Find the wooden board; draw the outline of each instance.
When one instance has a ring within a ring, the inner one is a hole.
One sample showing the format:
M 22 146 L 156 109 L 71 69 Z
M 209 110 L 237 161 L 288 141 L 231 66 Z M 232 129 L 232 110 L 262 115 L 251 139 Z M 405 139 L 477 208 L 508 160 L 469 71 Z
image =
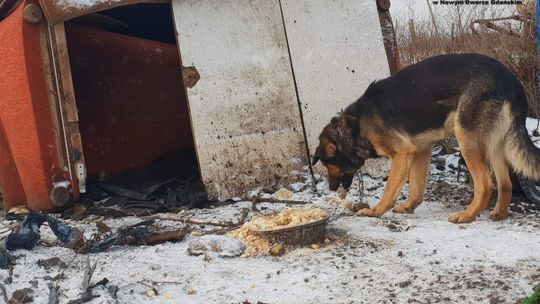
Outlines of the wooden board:
M 382 34 L 375 0 L 364 1 L 352 0 L 282 0 L 283 14 L 298 91 L 310 154 L 314 153 L 320 132 L 333 116 L 360 97 L 371 81 L 389 77 L 389 67 L 382 39 Z
M 78 181 L 78 184 L 71 184 L 76 198 L 81 193 L 86 193 L 86 174 L 83 149 L 79 128 L 79 121 L 74 90 L 72 77 L 64 23 L 59 23 L 51 27 L 53 59 L 55 66 L 55 73 L 58 81 L 57 85 L 59 98 L 58 99 L 59 104 L 58 107 L 63 129 L 63 137 L 65 141 L 65 147 L 72 181 Z
M 200 75 L 200 80 L 191 88 L 192 83 L 186 86 L 195 141 L 202 176 L 210 196 L 221 200 L 245 194 L 248 189 L 256 187 L 278 186 L 297 178 L 298 173 L 307 162 L 301 122 L 279 4 L 279 0 L 173 0 L 172 3 L 182 64 L 186 67 L 193 66 Z

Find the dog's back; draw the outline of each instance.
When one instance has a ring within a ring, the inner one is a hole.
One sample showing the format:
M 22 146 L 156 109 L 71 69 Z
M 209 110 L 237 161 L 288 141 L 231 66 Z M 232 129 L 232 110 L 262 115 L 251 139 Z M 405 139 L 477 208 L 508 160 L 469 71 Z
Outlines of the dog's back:
M 362 111 L 381 114 L 385 119 L 391 119 L 394 125 L 413 135 L 432 129 L 439 128 L 445 121 L 450 113 L 457 110 L 460 99 L 474 98 L 477 102 L 470 104 L 463 103 L 461 110 L 463 117 L 459 120 L 466 126 L 476 125 L 479 113 L 498 106 L 489 104 L 506 101 L 510 103 L 512 112 L 518 120 L 524 120 L 527 115 L 527 107 L 526 96 L 521 84 L 508 68 L 494 59 L 487 56 L 476 54 L 450 54 L 433 57 L 416 64 L 409 66 L 391 77 L 372 83 L 360 100 Z

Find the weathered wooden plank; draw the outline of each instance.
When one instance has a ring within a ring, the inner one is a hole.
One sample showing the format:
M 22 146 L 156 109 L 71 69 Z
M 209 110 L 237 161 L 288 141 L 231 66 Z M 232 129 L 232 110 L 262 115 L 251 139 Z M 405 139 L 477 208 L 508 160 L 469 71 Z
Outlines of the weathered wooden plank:
M 52 116 L 51 118 L 54 126 L 54 130 L 56 137 L 60 166 L 69 170 L 68 153 L 66 148 L 61 114 L 58 90 L 55 72 L 55 66 L 53 63 L 53 53 L 51 48 L 52 36 L 53 35 L 51 29 L 48 24 L 45 23 L 42 27 L 42 33 L 40 41 L 41 45 L 43 65 L 44 66 L 45 78 L 47 85 L 47 91 L 49 102 L 49 104 Z
M 51 33 L 53 37 L 53 59 L 56 66 L 56 78 L 58 82 L 59 93 L 59 110 L 62 120 L 65 144 L 66 144 L 68 162 L 70 167 L 70 173 L 73 178 L 78 180 L 78 185 L 72 185 L 76 194 L 85 192 L 85 181 L 86 177 L 84 168 L 85 168 L 83 148 L 82 141 L 79 129 L 79 120 L 72 77 L 64 23 L 53 25 Z
M 318 137 L 322 129 L 336 113 L 360 97 L 371 81 L 389 76 L 389 66 L 385 53 L 375 0 L 364 1 L 350 0 L 282 0 L 283 13 L 291 55 L 310 153 L 314 152 L 318 142 Z
M 242 195 L 250 188 L 261 186 L 274 186 L 290 181 L 291 173 L 302 169 L 307 163 L 307 156 L 288 52 L 278 0 L 225 0 L 221 1 L 203 0 L 172 0 L 182 63 L 184 67 L 192 66 L 199 72 L 200 80 L 192 87 L 186 86 L 197 152 L 203 180 L 211 197 L 221 199 Z

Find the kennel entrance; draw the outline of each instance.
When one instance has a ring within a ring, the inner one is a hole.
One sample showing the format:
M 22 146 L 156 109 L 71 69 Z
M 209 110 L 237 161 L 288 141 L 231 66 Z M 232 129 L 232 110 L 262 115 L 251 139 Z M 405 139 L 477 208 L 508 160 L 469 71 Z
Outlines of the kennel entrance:
M 162 192 L 162 196 L 172 195 L 166 191 L 178 191 L 187 181 L 194 182 L 199 176 L 188 107 L 182 80 L 180 63 L 170 4 L 165 3 L 130 5 L 80 17 L 65 23 L 65 32 L 78 117 L 78 122 L 87 178 L 82 192 L 94 200 L 99 200 L 101 191 L 118 196 L 127 196 L 130 200 L 154 198 L 153 191 Z

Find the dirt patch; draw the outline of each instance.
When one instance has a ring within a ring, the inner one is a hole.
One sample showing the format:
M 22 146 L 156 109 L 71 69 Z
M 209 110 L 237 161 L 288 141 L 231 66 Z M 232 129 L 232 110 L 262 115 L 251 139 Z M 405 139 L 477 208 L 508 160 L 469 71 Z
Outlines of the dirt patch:
M 461 205 L 463 206 L 468 205 L 472 197 L 472 189 L 468 185 L 462 184 L 452 184 L 445 181 L 435 181 L 430 183 L 425 196 L 425 201 L 438 201 L 442 202 L 445 206 L 449 207 L 453 207 L 457 205 Z
M 41 267 L 46 269 L 48 271 L 52 268 L 58 267 L 60 268 L 64 268 L 66 267 L 66 263 L 63 262 L 60 258 L 56 257 L 51 257 L 53 258 L 46 259 L 42 259 L 38 260 L 37 264 Z

